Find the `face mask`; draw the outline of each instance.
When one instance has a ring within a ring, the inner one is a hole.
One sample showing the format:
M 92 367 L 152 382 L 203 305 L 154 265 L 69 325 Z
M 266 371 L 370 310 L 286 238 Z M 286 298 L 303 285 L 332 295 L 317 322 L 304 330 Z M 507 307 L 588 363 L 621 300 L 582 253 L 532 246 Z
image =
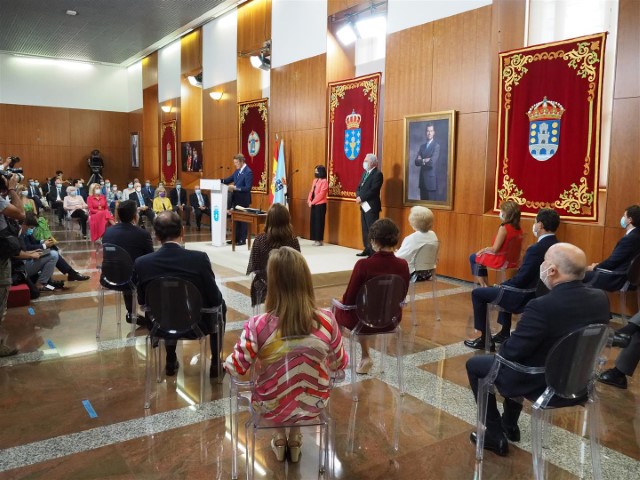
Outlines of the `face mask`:
M 95 189 L 94 194 L 98 195 L 101 194 L 101 190 L 99 189 Z
M 28 195 L 28 192 L 26 191 L 21 191 L 21 195 L 26 196 Z
M 178 189 L 182 188 L 181 187 L 181 184 L 177 184 L 176 187 Z
M 105 185 L 108 189 L 110 187 L 110 183 L 105 183 Z
M 35 185 L 35 182 L 33 181 L 29 182 L 30 184 L 30 185 L 34 186 L 32 185 Z
M 61 183 L 56 183 L 56 187 L 59 188 L 61 187 Z
M 504 221 L 504 215 L 502 211 L 499 213 L 499 217 L 501 221 Z
M 164 187 L 164 184 L 160 183 L 158 186 L 158 188 Z
M 542 264 L 541 266 L 540 274 L 539 278 L 548 289 L 551 290 L 551 286 L 547 283 L 548 279 L 548 273 L 547 275 L 548 270 L 552 267 L 547 267 L 546 269 L 542 270 Z
M 131 189 L 133 188 L 133 184 L 128 184 L 128 188 Z
M 537 239 L 538 235 L 538 231 L 536 229 L 536 223 L 534 223 L 532 227 L 532 232 L 535 238 L 536 237 Z
M 195 193 L 198 194 L 202 191 L 198 188 L 196 190 L 195 188 Z
M 160 197 L 164 198 L 166 195 L 166 193 L 164 192 L 160 192 L 159 195 Z
M 70 195 L 75 197 L 77 195 L 77 191 L 74 191 L 70 192 Z
M 29 228 L 26 230 L 26 234 L 28 235 L 32 235 L 34 231 L 34 228 Z
M 620 220 L 620 223 L 621 227 L 626 229 L 628 225 L 625 220 L 625 215 L 623 215 Z
M 112 187 L 112 191 L 115 192 L 117 192 L 117 186 L 113 186 L 115 187 Z
M 35 186 L 39 186 L 39 182 L 35 182 Z
M 141 187 L 136 187 L 135 190 L 136 192 L 140 192 L 141 191 Z
M 369 166 L 368 161 L 363 161 L 363 165 L 362 165 L 364 170 L 367 171 L 369 170 Z

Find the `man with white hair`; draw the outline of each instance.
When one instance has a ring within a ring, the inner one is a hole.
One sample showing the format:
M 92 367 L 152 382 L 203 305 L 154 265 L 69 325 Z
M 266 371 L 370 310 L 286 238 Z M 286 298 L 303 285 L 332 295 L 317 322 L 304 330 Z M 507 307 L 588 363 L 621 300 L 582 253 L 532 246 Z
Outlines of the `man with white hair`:
M 356 203 L 360 206 L 362 235 L 364 250 L 356 255 L 359 256 L 369 256 L 374 253 L 368 240 L 368 234 L 370 226 L 379 218 L 381 209 L 380 193 L 383 182 L 383 173 L 379 170 L 377 157 L 373 154 L 369 152 L 366 156 L 363 162 L 363 168 L 365 172 L 362 176 L 356 191 Z

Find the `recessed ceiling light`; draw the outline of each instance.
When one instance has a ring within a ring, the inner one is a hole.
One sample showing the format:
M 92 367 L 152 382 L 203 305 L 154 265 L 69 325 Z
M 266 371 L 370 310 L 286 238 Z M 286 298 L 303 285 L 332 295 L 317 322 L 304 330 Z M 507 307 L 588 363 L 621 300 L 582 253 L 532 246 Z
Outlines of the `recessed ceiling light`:
M 74 10 L 70 10 L 70 9 L 66 11 L 66 14 L 70 16 L 75 16 L 79 13 L 78 12 Z

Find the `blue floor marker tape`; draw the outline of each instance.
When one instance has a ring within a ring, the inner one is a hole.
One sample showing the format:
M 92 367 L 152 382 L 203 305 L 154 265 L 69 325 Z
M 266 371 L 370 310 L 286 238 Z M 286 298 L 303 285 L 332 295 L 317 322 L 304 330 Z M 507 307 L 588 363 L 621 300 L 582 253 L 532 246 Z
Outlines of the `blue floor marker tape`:
M 36 315 L 35 314 L 35 309 L 34 311 L 33 307 L 29 307 L 28 309 L 28 313 L 32 316 Z
M 90 418 L 97 418 L 97 414 L 91 404 L 89 400 L 83 400 L 82 403 L 88 414 Z
M 48 345 L 50 349 L 54 349 L 56 348 L 54 344 L 51 339 L 48 339 L 47 341 L 47 345 Z

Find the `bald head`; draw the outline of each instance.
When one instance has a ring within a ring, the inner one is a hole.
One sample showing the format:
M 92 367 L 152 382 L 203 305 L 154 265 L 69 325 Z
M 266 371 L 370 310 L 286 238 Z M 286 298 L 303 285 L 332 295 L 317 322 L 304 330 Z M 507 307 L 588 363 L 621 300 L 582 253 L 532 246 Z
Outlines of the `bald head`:
M 584 252 L 576 246 L 568 243 L 557 243 L 550 247 L 545 255 L 545 259 L 541 267 L 541 270 L 548 268 L 549 280 L 552 286 L 562 283 L 571 281 L 580 280 L 584 278 L 587 265 L 586 256 Z

